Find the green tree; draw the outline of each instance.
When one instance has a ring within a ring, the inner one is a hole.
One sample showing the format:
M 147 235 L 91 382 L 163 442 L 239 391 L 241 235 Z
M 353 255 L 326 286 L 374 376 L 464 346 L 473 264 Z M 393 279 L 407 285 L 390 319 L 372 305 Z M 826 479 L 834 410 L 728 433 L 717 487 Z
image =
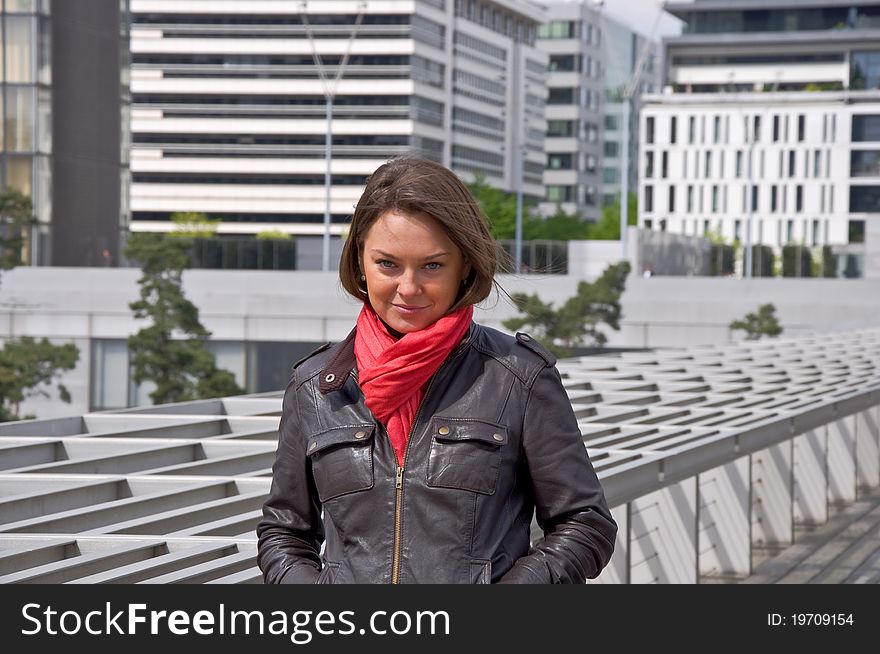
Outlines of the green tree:
M 151 381 L 157 386 L 150 396 L 155 404 L 240 394 L 245 392 L 236 384 L 233 373 L 216 367 L 214 355 L 206 348 L 210 332 L 200 324 L 198 308 L 184 296 L 182 285 L 182 273 L 189 263 L 191 241 L 187 238 L 146 232 L 133 234 L 126 248 L 126 256 L 141 263 L 143 276 L 138 280 L 140 287 L 140 299 L 129 304 L 136 318 L 150 320 L 151 324 L 128 338 L 128 345 L 132 356 L 133 378 L 136 383 Z
M 16 189 L 8 188 L 0 192 L 0 269 L 8 270 L 23 263 L 23 252 L 31 226 L 36 223 L 31 199 Z
M 174 226 L 174 231 L 168 233 L 172 236 L 186 238 L 210 238 L 215 236 L 218 227 L 221 221 L 217 218 L 211 218 L 202 212 L 176 212 L 171 214 L 170 219 Z
M 596 223 L 589 226 L 587 233 L 587 238 L 591 240 L 620 240 L 620 200 L 618 196 L 613 203 L 605 206 L 602 210 L 602 218 Z M 637 225 L 638 208 L 637 196 L 633 193 L 628 193 L 627 225 Z
M 757 340 L 764 336 L 776 336 L 782 333 L 782 329 L 775 314 L 775 306 L 771 303 L 767 303 L 759 306 L 757 313 L 749 313 L 742 319 L 732 321 L 728 327 L 732 330 L 744 330 L 746 334 L 745 340 Z
M 531 216 L 524 220 L 523 231 L 523 238 L 527 240 L 558 240 L 562 241 L 575 240 L 584 240 L 588 238 L 588 233 L 591 223 L 576 215 L 566 213 L 560 207 L 555 213 L 546 218 L 535 218 Z
M 79 356 L 79 349 L 73 344 L 54 345 L 46 337 L 39 340 L 25 336 L 17 340 L 7 342 L 0 351 L 0 422 L 19 420 L 20 404 L 29 397 L 36 395 L 51 397 L 44 386 L 51 387 L 54 381 L 61 400 L 70 404 L 71 398 L 69 392 L 60 380 L 62 373 L 74 369 Z M 34 418 L 32 414 L 24 418 Z
M 511 239 L 515 237 L 516 215 L 516 195 L 492 187 L 486 183 L 485 175 L 481 172 L 477 171 L 474 182 L 469 185 L 469 189 L 483 210 L 489 220 L 492 236 L 497 239 Z M 529 209 L 531 205 L 524 200 L 522 209 L 523 215 L 523 224 L 525 224 Z
M 517 293 L 511 296 L 518 310 L 523 316 L 508 319 L 503 322 L 504 326 L 514 332 L 528 325 L 532 335 L 557 356 L 569 356 L 572 348 L 581 345 L 604 346 L 608 339 L 599 328 L 603 323 L 618 331 L 621 314 L 620 298 L 625 288 L 625 282 L 630 270 L 630 264 L 624 261 L 608 266 L 598 280 L 592 283 L 584 281 L 579 283 L 576 295 L 570 298 L 558 309 L 551 303 L 545 303 L 535 294 Z
M 7 342 L 0 351 L 0 422 L 19 420 L 20 404 L 29 397 L 36 395 L 50 397 L 46 388 L 55 383 L 61 400 L 68 403 L 72 400 L 67 389 L 60 381 L 61 373 L 74 369 L 79 356 L 79 350 L 74 344 L 54 345 L 46 338 L 39 340 L 27 336 Z M 36 223 L 31 199 L 17 190 L 8 188 L 0 192 L 0 270 L 9 270 L 23 263 L 23 252 L 27 244 L 30 227 Z M 36 417 L 30 414 L 27 418 Z

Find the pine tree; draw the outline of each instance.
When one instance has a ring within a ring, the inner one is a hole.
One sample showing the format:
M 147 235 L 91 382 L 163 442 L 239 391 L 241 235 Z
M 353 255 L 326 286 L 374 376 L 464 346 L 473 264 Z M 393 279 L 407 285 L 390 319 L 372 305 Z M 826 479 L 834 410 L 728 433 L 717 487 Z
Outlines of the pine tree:
M 581 345 L 604 346 L 608 339 L 600 329 L 602 323 L 618 331 L 621 314 L 620 298 L 625 288 L 625 282 L 630 270 L 630 264 L 624 261 L 608 266 L 599 279 L 592 283 L 584 281 L 579 283 L 576 295 L 570 298 L 556 310 L 551 303 L 545 303 L 535 294 L 517 293 L 511 296 L 518 309 L 524 316 L 505 320 L 502 324 L 513 332 L 529 325 L 531 335 L 557 356 L 569 356 L 572 348 Z
M 237 385 L 231 372 L 216 367 L 214 355 L 206 348 L 210 332 L 200 323 L 198 308 L 184 296 L 182 285 L 182 273 L 189 266 L 191 238 L 150 233 L 136 233 L 131 236 L 125 251 L 126 256 L 141 263 L 143 276 L 138 280 L 140 287 L 140 299 L 129 304 L 136 318 L 150 320 L 151 324 L 129 337 L 128 344 L 132 359 L 134 381 L 139 384 L 145 381 L 152 381 L 157 388 L 149 395 L 156 404 L 241 394 L 245 391 Z
M 757 340 L 764 336 L 777 336 L 783 331 L 775 314 L 775 306 L 771 303 L 759 305 L 757 313 L 749 313 L 742 319 L 732 321 L 728 327 L 732 330 L 744 330 L 746 334 L 745 340 Z
M 54 381 L 61 400 L 68 403 L 72 400 L 67 389 L 60 381 L 61 373 L 74 369 L 79 356 L 79 350 L 74 344 L 54 345 L 46 337 L 39 341 L 27 336 L 6 342 L 0 350 L 0 422 L 20 420 L 20 404 L 29 397 L 36 395 L 51 397 L 44 386 L 51 386 Z M 8 188 L 0 192 L 0 270 L 9 270 L 23 263 L 23 251 L 28 242 L 26 235 L 30 226 L 36 223 L 31 199 L 16 189 Z M 26 418 L 36 417 L 29 414 Z

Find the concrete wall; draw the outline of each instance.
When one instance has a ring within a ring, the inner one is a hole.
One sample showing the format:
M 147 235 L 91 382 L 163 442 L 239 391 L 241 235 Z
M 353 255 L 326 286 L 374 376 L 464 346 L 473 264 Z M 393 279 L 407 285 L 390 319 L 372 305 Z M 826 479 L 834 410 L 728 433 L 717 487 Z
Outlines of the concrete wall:
M 606 330 L 611 347 L 677 347 L 734 342 L 743 333 L 731 333 L 726 325 L 767 302 L 773 302 L 786 335 L 880 326 L 880 279 L 750 279 L 657 276 L 647 279 L 632 274 L 623 297 L 623 318 L 620 332 Z M 75 342 L 82 352 L 77 369 L 64 379 L 74 397 L 72 405 L 39 398 L 26 402 L 23 410 L 44 417 L 87 413 L 91 338 L 125 338 L 142 327 L 133 317 L 127 304 L 137 298 L 138 269 L 72 268 L 18 268 L 3 275 L 0 290 L 0 340 L 27 335 L 50 338 L 59 342 Z M 301 272 L 193 270 L 184 275 L 185 294 L 199 306 L 202 321 L 217 340 L 248 341 L 339 341 L 351 330 L 360 306 L 342 290 L 335 273 Z M 531 292 L 558 306 L 574 294 L 582 278 L 570 275 L 504 275 L 497 279 L 508 293 Z M 505 297 L 494 295 L 475 310 L 477 322 L 502 329 L 502 322 L 517 313 Z

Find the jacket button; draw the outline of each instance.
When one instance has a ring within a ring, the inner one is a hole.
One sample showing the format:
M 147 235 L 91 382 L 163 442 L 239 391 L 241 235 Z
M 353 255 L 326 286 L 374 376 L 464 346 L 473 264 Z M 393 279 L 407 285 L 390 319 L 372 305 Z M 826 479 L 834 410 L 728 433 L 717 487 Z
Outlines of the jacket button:
M 497 441 L 503 441 L 503 437 L 501 434 L 497 433 L 493 434 L 493 439 Z
M 448 435 L 450 431 L 449 427 L 445 426 L 441 426 L 438 430 L 438 433 L 442 435 Z
M 359 431 L 355 433 L 354 437 L 357 439 L 362 439 L 366 436 L 366 432 L 364 431 Z
M 325 381 L 328 383 L 332 383 L 335 379 L 335 375 L 331 373 L 332 374 L 327 374 L 325 377 Z

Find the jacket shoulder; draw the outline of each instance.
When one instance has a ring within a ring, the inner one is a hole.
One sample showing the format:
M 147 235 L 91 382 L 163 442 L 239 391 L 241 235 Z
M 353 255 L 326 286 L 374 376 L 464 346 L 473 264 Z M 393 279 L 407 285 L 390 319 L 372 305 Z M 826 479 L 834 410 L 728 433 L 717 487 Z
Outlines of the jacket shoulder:
M 295 378 L 300 383 L 309 379 L 319 372 L 327 363 L 339 347 L 341 343 L 335 343 L 328 341 L 316 348 L 294 363 L 291 369 L 291 383 Z
M 328 349 L 332 345 L 332 341 L 327 341 L 310 352 L 292 364 L 291 370 L 295 370 L 299 367 L 305 362 L 316 355 Z
M 496 329 L 480 325 L 472 346 L 485 355 L 490 356 L 509 369 L 524 383 L 529 384 L 543 368 L 555 365 L 556 361 L 555 357 L 533 338 L 527 334 L 518 331 L 514 336 L 503 333 Z

